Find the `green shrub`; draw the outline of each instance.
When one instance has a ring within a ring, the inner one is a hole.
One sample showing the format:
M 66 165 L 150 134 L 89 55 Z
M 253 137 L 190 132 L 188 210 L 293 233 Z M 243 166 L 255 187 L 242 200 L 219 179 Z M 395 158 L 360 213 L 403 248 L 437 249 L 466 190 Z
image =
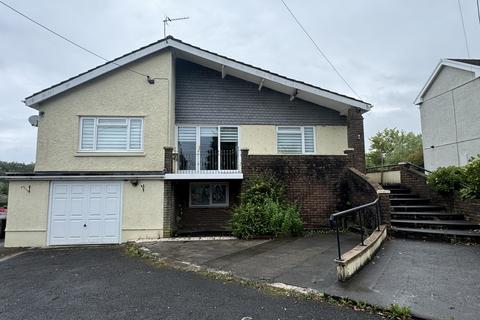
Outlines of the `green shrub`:
M 451 192 L 455 190 L 460 190 L 464 181 L 464 169 L 460 167 L 451 166 L 447 167 L 441 167 L 430 173 L 427 178 L 427 183 L 436 191 L 442 193 L 447 193 Z
M 245 189 L 241 195 L 241 205 L 235 208 L 232 221 L 232 230 L 234 235 L 240 238 L 247 239 L 260 236 L 300 235 L 303 231 L 303 225 L 298 208 L 287 201 L 283 185 L 272 175 L 264 174 L 265 175 L 256 176 L 249 178 Z
M 475 157 L 477 158 L 472 158 L 468 164 L 464 166 L 464 184 L 460 192 L 461 197 L 465 199 L 471 199 L 475 198 L 480 199 L 480 156 Z

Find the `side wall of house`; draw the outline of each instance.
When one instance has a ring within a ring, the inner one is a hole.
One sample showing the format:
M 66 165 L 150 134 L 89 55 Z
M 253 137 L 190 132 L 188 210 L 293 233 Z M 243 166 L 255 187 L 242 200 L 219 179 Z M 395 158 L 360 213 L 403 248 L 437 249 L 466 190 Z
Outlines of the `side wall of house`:
M 174 81 L 172 77 L 172 53 L 167 50 L 145 58 L 128 66 L 129 68 L 148 75 L 154 78 L 165 78 L 155 80 L 155 84 L 149 84 L 144 76 L 139 75 L 124 68 L 106 75 L 44 102 L 40 105 L 40 111 L 44 113 L 39 122 L 35 171 L 163 171 L 163 147 L 174 144 L 173 126 L 170 122 L 173 118 L 172 98 Z M 144 118 L 144 151 L 139 153 L 109 153 L 79 152 L 80 116 L 116 116 L 121 117 L 132 116 Z
M 9 181 L 8 212 L 5 239 L 5 247 L 38 247 L 45 246 L 47 241 L 48 210 L 49 202 L 49 193 L 50 185 L 49 181 Z
M 444 67 L 425 96 L 424 101 L 420 106 L 425 168 L 431 170 L 441 167 L 453 165 L 457 166 L 466 164 L 469 158 L 480 153 L 480 115 L 480 78 L 472 81 L 473 73 L 448 67 Z

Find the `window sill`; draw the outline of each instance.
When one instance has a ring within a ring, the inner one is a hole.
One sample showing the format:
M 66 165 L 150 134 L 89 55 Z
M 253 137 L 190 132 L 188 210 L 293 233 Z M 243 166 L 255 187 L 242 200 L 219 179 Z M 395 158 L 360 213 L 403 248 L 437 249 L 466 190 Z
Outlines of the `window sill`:
M 144 157 L 146 153 L 142 152 L 77 152 L 74 157 Z
M 228 209 L 229 207 L 229 205 L 189 205 L 189 208 L 196 209 L 202 208 L 203 209 L 220 209 L 218 208 Z

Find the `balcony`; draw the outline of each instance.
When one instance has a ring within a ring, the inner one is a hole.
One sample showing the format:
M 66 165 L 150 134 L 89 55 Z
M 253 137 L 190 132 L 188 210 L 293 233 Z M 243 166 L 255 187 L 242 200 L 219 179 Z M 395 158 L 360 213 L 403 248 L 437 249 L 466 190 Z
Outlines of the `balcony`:
M 167 175 L 167 179 L 176 179 L 180 180 L 191 179 L 243 179 L 243 175 L 241 172 L 241 158 L 240 153 L 237 149 L 225 150 L 211 150 L 192 152 L 183 152 L 173 153 L 173 173 Z

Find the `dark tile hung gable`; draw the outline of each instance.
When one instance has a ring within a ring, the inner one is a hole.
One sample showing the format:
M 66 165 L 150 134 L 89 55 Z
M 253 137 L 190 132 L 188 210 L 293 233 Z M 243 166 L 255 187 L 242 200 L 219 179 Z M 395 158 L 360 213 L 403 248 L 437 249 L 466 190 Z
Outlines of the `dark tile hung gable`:
M 347 125 L 347 119 L 336 111 L 298 99 L 290 101 L 289 96 L 264 87 L 261 91 L 257 90 L 259 85 L 227 75 L 223 80 L 219 72 L 181 59 L 176 59 L 176 124 L 213 124 L 226 125 L 249 124 L 292 125 Z

